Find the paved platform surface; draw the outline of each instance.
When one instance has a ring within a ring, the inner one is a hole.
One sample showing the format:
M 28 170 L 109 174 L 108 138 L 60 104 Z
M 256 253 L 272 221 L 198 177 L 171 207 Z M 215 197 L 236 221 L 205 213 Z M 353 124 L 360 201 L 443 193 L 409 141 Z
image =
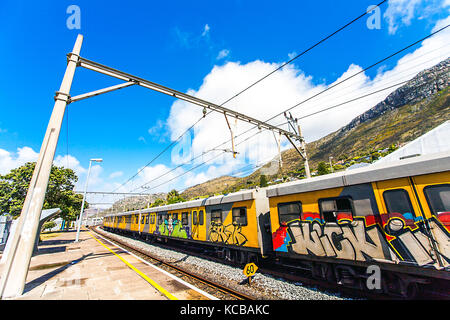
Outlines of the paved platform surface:
M 108 242 L 92 231 L 82 230 L 80 234 L 80 242 L 74 243 L 76 231 L 63 232 L 58 236 L 42 242 L 39 246 L 39 253 L 32 258 L 23 295 L 14 299 L 51 300 L 164 300 L 172 299 L 193 300 L 202 300 L 212 298 L 201 291 L 187 285 L 145 263 L 138 258 Z

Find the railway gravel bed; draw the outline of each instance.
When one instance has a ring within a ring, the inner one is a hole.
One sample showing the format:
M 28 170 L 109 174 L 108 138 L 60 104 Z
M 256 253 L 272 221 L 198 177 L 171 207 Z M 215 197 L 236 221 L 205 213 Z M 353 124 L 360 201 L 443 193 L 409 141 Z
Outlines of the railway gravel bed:
M 344 297 L 337 293 L 326 292 L 318 289 L 305 287 L 300 283 L 290 282 L 284 279 L 275 278 L 271 276 L 256 273 L 252 279 L 250 287 L 248 284 L 240 284 L 247 278 L 242 274 L 242 269 L 204 259 L 187 254 L 164 248 L 142 241 L 108 232 L 99 228 L 94 229 L 99 233 L 123 243 L 130 247 L 136 248 L 160 259 L 166 262 L 180 267 L 200 276 L 215 282 L 220 283 L 232 289 L 254 297 L 260 300 L 348 300 L 349 298 Z

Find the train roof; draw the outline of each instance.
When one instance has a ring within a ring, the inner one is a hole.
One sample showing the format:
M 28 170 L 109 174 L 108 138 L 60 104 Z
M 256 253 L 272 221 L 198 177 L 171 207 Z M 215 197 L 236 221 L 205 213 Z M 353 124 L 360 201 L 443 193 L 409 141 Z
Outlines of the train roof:
M 450 170 L 450 151 L 426 155 L 424 155 L 388 163 L 374 163 L 366 167 L 329 174 L 311 178 L 281 184 L 272 186 L 266 188 L 266 193 L 267 197 L 272 197 L 292 194 L 346 186 L 372 182 L 377 181 L 441 172 Z
M 161 206 L 139 210 L 135 210 L 117 214 L 112 214 L 106 215 L 106 217 L 113 216 L 118 216 L 142 213 L 150 213 L 161 212 L 179 210 L 204 206 L 218 205 L 228 203 L 255 199 L 256 195 L 255 194 L 258 190 L 253 189 L 251 190 L 244 190 L 237 192 L 229 194 L 210 197 L 201 199 Z
M 115 214 L 106 215 L 106 217 L 113 216 L 131 215 L 140 213 L 147 213 L 164 212 L 205 206 L 216 205 L 240 201 L 251 200 L 256 198 L 256 192 L 266 192 L 267 197 L 272 197 L 306 192 L 347 186 L 378 181 L 441 172 L 446 171 L 450 171 L 450 151 L 439 153 L 419 156 L 388 163 L 374 163 L 366 167 L 329 174 L 311 178 L 276 185 L 261 189 L 244 190 L 234 193 L 167 205 L 140 210 L 136 210 Z

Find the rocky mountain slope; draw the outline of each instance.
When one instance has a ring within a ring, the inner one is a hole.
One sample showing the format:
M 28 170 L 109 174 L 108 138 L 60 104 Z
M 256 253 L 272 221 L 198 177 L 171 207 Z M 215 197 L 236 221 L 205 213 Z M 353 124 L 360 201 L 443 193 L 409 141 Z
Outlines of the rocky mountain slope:
M 358 125 L 367 121 L 378 117 L 386 112 L 400 107 L 406 105 L 414 105 L 425 100 L 430 99 L 437 93 L 443 90 L 449 86 L 450 76 L 449 70 L 450 58 L 448 58 L 431 68 L 421 72 L 406 84 L 393 92 L 383 101 L 379 103 L 371 109 L 352 120 L 348 125 L 344 126 L 341 130 L 343 132 L 349 131 Z

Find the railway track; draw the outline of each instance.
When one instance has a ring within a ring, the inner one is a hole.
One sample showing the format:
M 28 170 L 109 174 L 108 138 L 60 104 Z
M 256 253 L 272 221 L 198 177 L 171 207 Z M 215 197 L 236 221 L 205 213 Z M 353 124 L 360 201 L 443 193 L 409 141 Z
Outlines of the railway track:
M 326 291 L 336 294 L 340 294 L 343 298 L 358 299 L 364 298 L 367 299 L 386 299 L 385 296 L 361 292 L 355 289 L 340 287 L 320 280 L 314 279 L 307 275 L 302 275 L 299 270 L 295 270 L 268 263 L 260 263 L 258 273 L 271 276 L 277 279 L 283 279 L 293 283 L 301 282 L 303 287 L 315 290 Z M 121 245 L 126 246 L 130 251 L 134 252 L 144 258 L 153 259 L 151 262 L 166 265 L 171 268 L 174 275 L 176 275 L 186 281 L 183 277 L 193 277 L 195 282 L 189 282 L 195 285 L 220 299 L 249 300 L 261 299 L 261 295 L 254 297 L 247 293 L 243 293 L 237 290 L 226 287 L 217 283 L 213 283 L 207 279 L 191 273 L 183 269 L 166 262 L 156 257 L 151 257 L 146 253 L 141 250 L 135 248 L 131 248 L 122 242 L 113 240 Z M 232 262 L 225 261 L 209 254 L 205 254 L 197 250 L 188 250 L 179 245 L 173 243 L 170 245 L 162 243 L 157 243 L 157 246 L 164 249 L 173 250 L 185 254 L 209 260 L 224 265 L 235 267 L 243 267 Z M 205 290 L 203 286 L 209 286 L 221 288 L 218 292 L 214 293 L 213 289 Z M 277 297 L 265 297 L 262 299 L 277 299 Z M 200 285 L 196 284 L 200 281 Z M 130 238 L 134 237 L 126 236 Z
M 255 300 L 256 298 L 223 285 L 212 281 L 204 277 L 200 276 L 173 264 L 169 263 L 138 248 L 132 247 L 125 243 L 116 239 L 111 238 L 107 234 L 99 233 L 94 227 L 89 229 L 114 243 L 118 244 L 146 261 L 155 265 L 183 280 L 216 297 L 221 300 Z
M 280 278 L 292 283 L 301 283 L 303 287 L 339 295 L 343 298 L 356 299 L 381 300 L 396 300 L 405 298 L 397 296 L 391 296 L 377 292 L 342 286 L 322 280 L 312 278 L 310 273 L 294 267 L 266 262 L 260 262 L 258 265 L 258 273 L 271 276 L 280 280 Z M 213 295 L 220 299 L 229 300 L 252 300 L 261 299 L 260 295 L 251 296 L 247 287 L 246 293 L 241 292 L 192 273 L 187 270 L 166 262 L 145 252 L 136 248 L 132 248 L 119 241 L 111 240 L 127 247 L 131 251 L 137 254 L 151 262 L 168 268 L 168 271 L 188 282 Z M 180 253 L 186 254 L 218 263 L 235 267 L 243 267 L 235 263 L 226 261 L 197 250 L 188 250 L 181 245 L 157 243 L 157 246 L 164 249 L 175 250 Z M 444 297 L 438 293 L 432 292 L 426 292 L 421 296 L 430 299 L 449 299 L 448 295 Z

